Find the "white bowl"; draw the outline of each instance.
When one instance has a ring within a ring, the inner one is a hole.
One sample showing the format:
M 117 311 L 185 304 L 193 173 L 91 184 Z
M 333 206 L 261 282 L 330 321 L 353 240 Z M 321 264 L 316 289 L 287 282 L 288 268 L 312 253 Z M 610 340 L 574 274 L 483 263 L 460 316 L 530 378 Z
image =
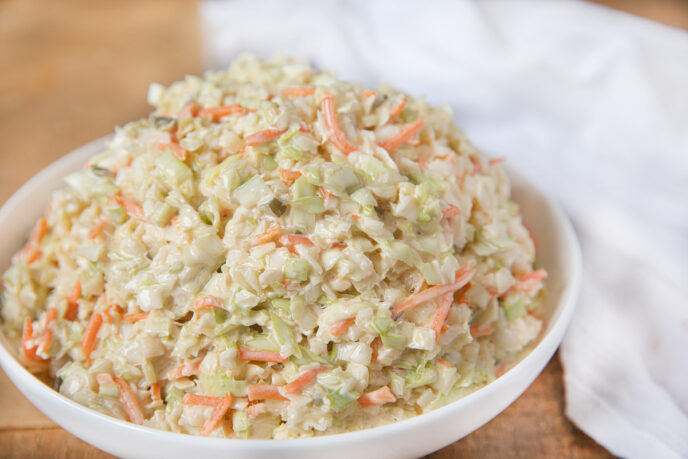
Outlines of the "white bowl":
M 172 459 L 201 456 L 205 458 L 265 458 L 278 456 L 282 459 L 301 458 L 408 458 L 421 456 L 441 448 L 465 436 L 486 423 L 512 403 L 533 381 L 542 370 L 560 343 L 573 313 L 581 279 L 581 258 L 578 243 L 569 221 L 556 204 L 518 174 L 509 171 L 513 189 L 513 198 L 521 207 L 524 221 L 539 242 L 538 263 L 548 271 L 548 302 L 552 312 L 540 342 L 522 361 L 494 382 L 466 397 L 429 413 L 396 423 L 357 432 L 296 440 L 239 440 L 208 438 L 166 432 L 139 426 L 95 412 L 63 396 L 40 381 L 19 364 L 0 332 L 0 364 L 13 382 L 34 405 L 60 426 L 86 442 L 117 456 Z M 4 271 L 12 255 L 22 246 L 31 227 L 44 210 L 51 192 L 64 186 L 63 176 L 80 168 L 89 157 L 103 150 L 106 137 L 87 144 L 52 164 L 30 180 L 13 195 L 0 210 L 0 269 Z

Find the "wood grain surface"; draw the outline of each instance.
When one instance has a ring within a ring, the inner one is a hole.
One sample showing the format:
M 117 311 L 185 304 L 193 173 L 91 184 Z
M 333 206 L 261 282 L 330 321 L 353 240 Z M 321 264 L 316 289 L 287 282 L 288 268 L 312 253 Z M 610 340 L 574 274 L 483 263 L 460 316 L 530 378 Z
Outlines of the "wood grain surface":
M 145 99 L 148 84 L 153 81 L 168 83 L 188 74 L 201 73 L 200 44 L 196 2 L 165 0 L 76 1 L 0 0 L 0 175 L 0 203 L 4 202 L 18 187 L 46 165 L 84 143 L 111 132 L 114 126 L 145 115 L 148 111 Z M 608 456 L 607 452 L 569 422 L 564 415 L 562 369 L 556 354 L 539 378 L 515 403 L 489 423 L 465 438 L 429 456 L 435 459 L 455 457 L 574 457 L 595 458 Z M 28 425 L 20 420 L 0 424 L 0 457 L 103 458 L 109 456 L 43 419 Z M 669 5 L 671 9 L 644 14 L 674 25 L 688 27 L 688 5 L 676 1 L 654 2 Z M 22 413 L 32 410 L 20 396 L 2 397 L 0 410 Z M 646 11 L 639 1 L 628 2 L 637 11 Z M 609 4 L 623 4 L 613 0 Z

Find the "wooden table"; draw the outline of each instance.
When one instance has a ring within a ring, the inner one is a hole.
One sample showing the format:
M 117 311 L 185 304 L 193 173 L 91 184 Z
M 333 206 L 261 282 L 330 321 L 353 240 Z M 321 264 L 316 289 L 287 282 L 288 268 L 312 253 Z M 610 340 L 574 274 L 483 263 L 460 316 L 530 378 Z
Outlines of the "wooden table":
M 145 97 L 149 82 L 170 83 L 185 74 L 200 74 L 200 45 L 195 1 L 154 0 L 150 1 L 121 0 L 117 2 L 77 1 L 0 0 L 0 60 L 3 64 L 0 81 L 0 203 L 36 172 L 72 149 L 112 131 L 112 127 L 145 115 L 148 110 Z M 570 423 L 564 416 L 562 369 L 556 354 L 539 378 L 512 406 L 478 431 L 430 456 L 437 459 L 461 456 L 472 457 L 605 457 L 607 452 Z M 109 457 L 43 419 L 37 426 L 25 427 L 18 423 L 0 427 L 0 456 L 13 458 L 34 457 Z M 688 6 L 666 16 L 676 25 L 688 26 Z M 30 409 L 21 397 L 13 398 L 13 410 Z M 7 410 L 6 398 L 0 410 Z M 639 2 L 630 2 L 638 10 Z

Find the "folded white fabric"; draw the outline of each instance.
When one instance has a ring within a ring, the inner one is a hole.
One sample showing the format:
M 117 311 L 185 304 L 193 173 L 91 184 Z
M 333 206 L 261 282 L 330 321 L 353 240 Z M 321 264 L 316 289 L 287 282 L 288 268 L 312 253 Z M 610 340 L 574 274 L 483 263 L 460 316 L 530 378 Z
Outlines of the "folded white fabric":
M 307 58 L 321 67 L 336 70 L 341 77 L 371 84 L 386 80 L 414 94 L 425 94 L 431 102 L 447 102 L 453 107 L 457 122 L 487 154 L 509 157 L 509 162 L 557 198 L 571 217 L 582 242 L 585 275 L 578 309 L 560 352 L 565 371 L 567 414 L 574 423 L 613 453 L 625 457 L 688 457 L 688 158 L 688 33 L 590 4 L 574 1 L 437 1 L 421 3 L 408 1 L 238 1 L 206 1 L 201 5 L 207 68 L 223 67 L 240 52 L 248 51 L 267 56 L 277 52 Z

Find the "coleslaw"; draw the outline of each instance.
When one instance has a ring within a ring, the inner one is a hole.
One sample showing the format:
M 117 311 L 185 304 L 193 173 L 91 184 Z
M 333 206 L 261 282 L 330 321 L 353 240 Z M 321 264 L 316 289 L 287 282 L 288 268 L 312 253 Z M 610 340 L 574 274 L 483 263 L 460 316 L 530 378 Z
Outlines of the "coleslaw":
M 150 116 L 118 128 L 106 150 L 90 159 L 83 169 L 65 177 L 66 188 L 55 192 L 45 213 L 2 278 L 0 311 L 4 333 L 16 340 L 21 363 L 66 396 L 94 410 L 138 424 L 181 433 L 232 438 L 294 438 L 352 431 L 382 425 L 424 413 L 456 400 L 493 381 L 529 351 L 543 328 L 545 270 L 535 268 L 535 244 L 510 196 L 509 182 L 497 159 L 487 159 L 454 124 L 449 108 L 432 106 L 383 84 L 375 92 L 293 59 L 277 57 L 266 60 L 244 54 L 227 69 L 164 86 L 152 84 L 147 97 L 154 110 Z

